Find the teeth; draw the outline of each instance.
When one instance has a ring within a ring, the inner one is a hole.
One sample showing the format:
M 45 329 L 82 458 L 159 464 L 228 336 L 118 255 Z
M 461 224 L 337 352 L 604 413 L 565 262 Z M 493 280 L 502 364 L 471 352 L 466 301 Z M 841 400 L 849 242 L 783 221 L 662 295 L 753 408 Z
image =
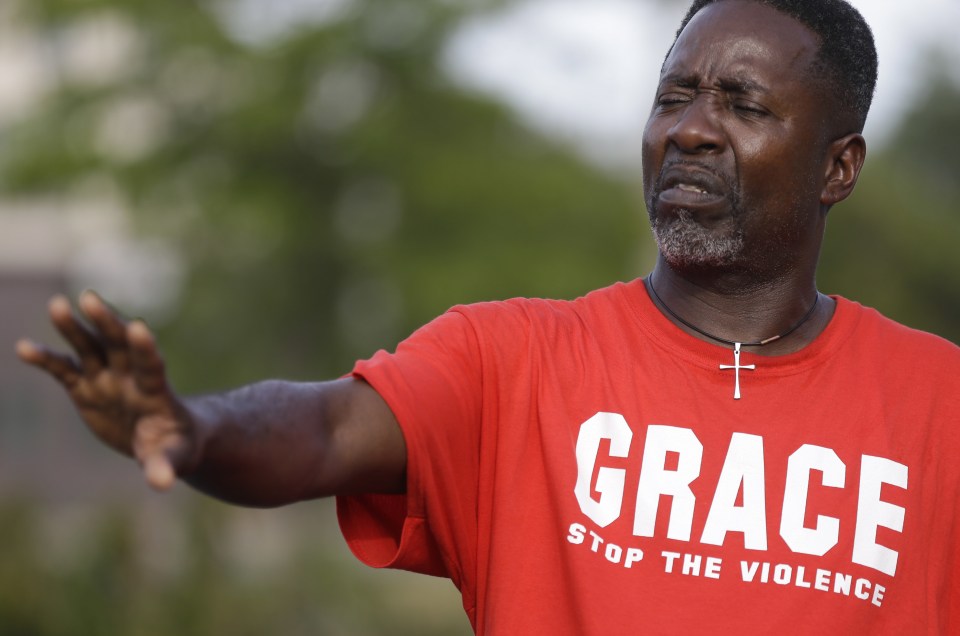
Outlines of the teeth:
M 687 184 L 682 184 L 682 183 L 677 186 L 679 190 L 690 192 L 702 194 L 706 194 L 706 191 L 696 186 Z

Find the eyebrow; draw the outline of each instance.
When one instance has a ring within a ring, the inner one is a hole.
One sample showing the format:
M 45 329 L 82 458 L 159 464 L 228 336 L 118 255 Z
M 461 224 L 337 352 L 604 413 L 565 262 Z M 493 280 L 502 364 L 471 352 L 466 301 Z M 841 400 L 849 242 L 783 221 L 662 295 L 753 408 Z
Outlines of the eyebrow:
M 729 92 L 744 93 L 767 94 L 770 92 L 768 87 L 753 80 L 742 77 L 721 77 L 718 81 L 719 87 L 723 90 Z M 700 77 L 696 75 L 687 75 L 671 74 L 663 77 L 660 82 L 661 87 L 668 83 L 682 88 L 697 88 L 700 84 Z
M 767 87 L 755 81 L 745 78 L 729 77 L 727 78 L 720 78 L 719 83 L 720 87 L 724 90 L 732 92 L 765 94 L 770 91 Z

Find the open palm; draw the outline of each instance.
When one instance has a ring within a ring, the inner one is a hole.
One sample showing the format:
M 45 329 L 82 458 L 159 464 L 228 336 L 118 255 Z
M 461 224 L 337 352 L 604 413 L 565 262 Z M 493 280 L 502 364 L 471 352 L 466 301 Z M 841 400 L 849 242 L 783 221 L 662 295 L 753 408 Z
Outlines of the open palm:
M 87 323 L 75 315 L 68 300 L 60 295 L 52 299 L 49 306 L 51 321 L 74 350 L 70 353 L 58 352 L 26 340 L 17 343 L 17 352 L 21 359 L 52 375 L 65 389 L 88 427 L 105 443 L 120 452 L 136 458 L 142 464 L 148 483 L 159 490 L 169 488 L 177 476 L 188 468 L 197 454 L 196 427 L 188 410 L 170 388 L 154 338 L 145 324 L 139 321 L 125 323 L 94 293 L 86 292 L 80 297 L 79 306 Z

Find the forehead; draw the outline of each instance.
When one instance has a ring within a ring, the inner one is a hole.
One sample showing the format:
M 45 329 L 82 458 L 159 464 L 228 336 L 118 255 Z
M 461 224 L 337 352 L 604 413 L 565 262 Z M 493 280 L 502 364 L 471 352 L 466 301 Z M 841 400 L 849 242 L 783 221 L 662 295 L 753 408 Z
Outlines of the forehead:
M 819 38 L 799 21 L 768 6 L 751 0 L 722 0 L 709 5 L 695 15 L 681 33 L 664 64 L 662 75 L 697 79 L 703 81 L 731 78 L 772 87 L 786 82 L 803 80 L 819 49 Z

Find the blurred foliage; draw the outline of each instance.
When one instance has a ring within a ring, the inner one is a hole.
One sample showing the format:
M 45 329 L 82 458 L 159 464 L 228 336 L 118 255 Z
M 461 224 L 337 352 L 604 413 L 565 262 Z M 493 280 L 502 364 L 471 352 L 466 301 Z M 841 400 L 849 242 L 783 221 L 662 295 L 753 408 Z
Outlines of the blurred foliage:
M 628 186 L 587 166 L 570 151 L 525 129 L 500 105 L 455 85 L 441 68 L 442 46 L 464 10 L 444 1 L 351 2 L 336 16 L 259 41 L 225 19 L 238 3 L 181 3 L 32 0 L 19 13 L 62 51 L 62 87 L 7 139 L 16 152 L 2 165 L 2 180 L 20 193 L 64 191 L 99 174 L 116 183 L 145 233 L 169 237 L 187 260 L 189 275 L 178 313 L 159 333 L 180 389 L 216 388 L 266 376 L 327 377 L 348 371 L 353 361 L 397 341 L 453 304 L 516 295 L 575 296 L 613 280 L 633 277 L 641 215 L 638 195 Z M 112 81 L 77 82 L 69 59 L 72 34 L 83 24 L 119 26 L 134 33 L 125 69 Z
M 208 636 L 214 634 L 303 636 L 373 634 L 444 636 L 470 633 L 469 622 L 455 603 L 431 608 L 430 584 L 441 582 L 418 577 L 403 588 L 379 583 L 381 572 L 373 580 L 356 564 L 338 557 L 328 546 L 337 540 L 318 532 L 309 518 L 299 519 L 300 534 L 282 537 L 284 554 L 265 559 L 256 555 L 269 540 L 269 533 L 250 531 L 252 511 L 237 510 L 212 501 L 193 498 L 189 506 L 161 524 L 134 507 L 108 508 L 92 515 L 64 518 L 23 501 L 0 504 L 0 540 L 6 548 L 0 570 L 0 633 L 8 636 Z M 246 527 L 247 541 L 237 542 Z

